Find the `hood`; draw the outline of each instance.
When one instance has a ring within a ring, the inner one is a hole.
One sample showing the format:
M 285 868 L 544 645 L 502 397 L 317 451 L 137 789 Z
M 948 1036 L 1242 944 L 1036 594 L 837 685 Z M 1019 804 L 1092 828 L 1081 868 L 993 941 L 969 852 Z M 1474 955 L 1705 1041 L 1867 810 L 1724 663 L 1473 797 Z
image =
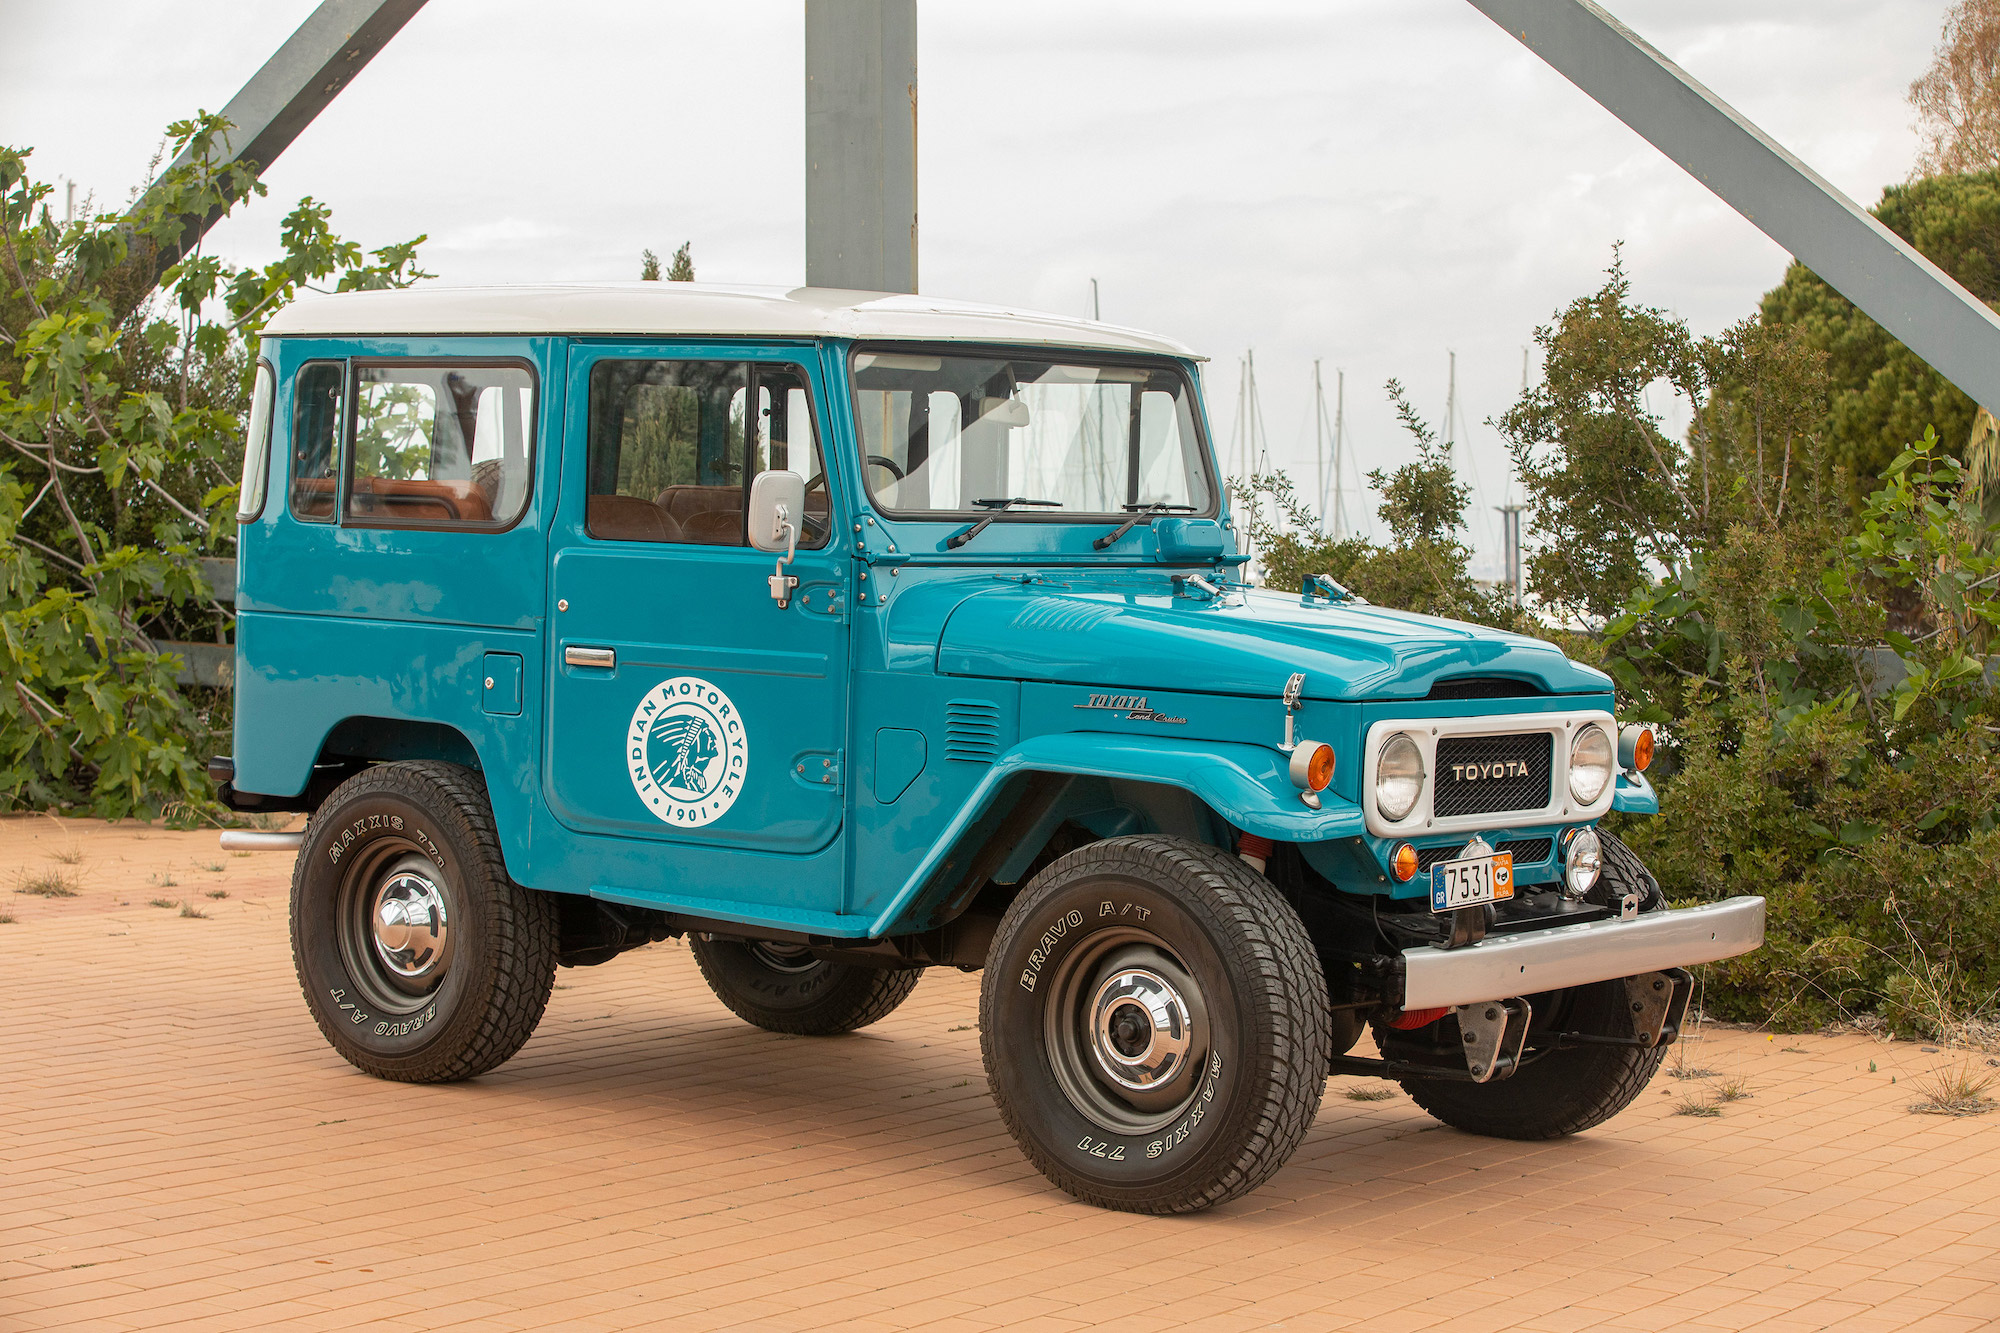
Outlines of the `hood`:
M 1106 577 L 1002 586 L 967 597 L 950 612 L 939 639 L 937 669 L 945 674 L 1103 686 L 1126 690 L 1172 690 L 1277 697 L 1292 672 L 1305 673 L 1305 698 L 1338 701 L 1425 697 L 1439 681 L 1459 677 L 1500 677 L 1527 683 L 1540 693 L 1604 693 L 1612 688 L 1608 675 L 1570 660 L 1547 642 L 1471 624 L 1366 605 L 1302 603 L 1299 596 L 1233 589 L 1215 602 L 1177 594 L 1165 577 L 1121 579 Z

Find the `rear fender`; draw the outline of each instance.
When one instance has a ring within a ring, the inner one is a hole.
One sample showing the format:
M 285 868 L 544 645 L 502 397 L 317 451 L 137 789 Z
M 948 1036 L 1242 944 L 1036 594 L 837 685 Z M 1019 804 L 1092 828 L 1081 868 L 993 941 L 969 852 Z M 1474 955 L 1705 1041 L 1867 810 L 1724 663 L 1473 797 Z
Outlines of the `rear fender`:
M 1072 732 L 1031 737 L 1009 750 L 995 763 L 869 929 L 873 938 L 929 928 L 939 908 L 961 906 L 957 867 L 980 863 L 982 849 L 995 840 L 996 830 L 1008 830 L 1007 855 L 991 861 L 987 874 L 1004 882 L 1007 871 L 1019 874 L 1019 848 L 1047 825 L 1073 778 L 1106 779 L 1120 796 L 1131 783 L 1131 799 L 1157 811 L 1172 807 L 1157 797 L 1179 791 L 1239 831 L 1283 842 L 1312 842 L 1359 835 L 1365 826 L 1360 808 L 1323 792 L 1321 810 L 1308 809 L 1289 777 L 1287 757 L 1267 747 L 1202 741 L 1181 743 L 1144 737 Z M 1022 820 L 994 820 L 1001 810 L 1023 800 L 1036 805 Z M 1193 828 L 1161 830 L 1199 834 Z M 1031 860 L 1041 842 L 1026 853 Z

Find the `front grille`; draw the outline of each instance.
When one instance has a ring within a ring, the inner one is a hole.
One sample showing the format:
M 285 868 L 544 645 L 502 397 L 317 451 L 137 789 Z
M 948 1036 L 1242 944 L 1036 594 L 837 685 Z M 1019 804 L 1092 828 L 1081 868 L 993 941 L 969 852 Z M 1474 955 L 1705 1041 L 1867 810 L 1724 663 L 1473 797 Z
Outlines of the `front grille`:
M 1495 853 L 1512 853 L 1516 867 L 1549 861 L 1553 854 L 1553 844 L 1551 839 L 1545 837 L 1502 841 L 1493 847 Z M 1463 844 L 1420 849 L 1418 853 L 1418 866 L 1420 874 L 1427 872 L 1436 864 L 1458 858 L 1463 850 Z
M 1444 737 L 1437 742 L 1432 815 L 1437 818 L 1545 808 L 1550 802 L 1553 758 L 1553 736 L 1548 732 L 1515 735 Z

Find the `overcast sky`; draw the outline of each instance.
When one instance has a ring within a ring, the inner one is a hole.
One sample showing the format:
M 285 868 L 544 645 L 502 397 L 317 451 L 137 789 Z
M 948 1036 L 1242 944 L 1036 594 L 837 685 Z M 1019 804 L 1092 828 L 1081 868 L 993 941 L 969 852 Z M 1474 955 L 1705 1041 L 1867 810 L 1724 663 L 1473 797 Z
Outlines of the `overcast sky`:
M 1090 278 L 1099 280 L 1104 318 L 1177 336 L 1209 356 L 1210 417 L 1222 448 L 1236 419 L 1239 357 L 1253 347 L 1273 460 L 1314 490 L 1310 365 L 1346 371 L 1346 415 L 1357 473 L 1410 457 L 1380 387 L 1393 374 L 1442 426 L 1450 351 L 1482 506 L 1505 499 L 1509 466 L 1485 420 L 1519 393 L 1524 345 L 1561 304 L 1594 288 L 1619 239 L 1638 295 L 1713 333 L 1742 318 L 1782 275 L 1786 254 L 1461 0 L 923 2 L 920 21 L 920 273 L 925 292 L 1088 314 Z M 271 194 L 215 229 L 211 246 L 243 264 L 275 255 L 280 218 L 302 194 L 331 203 L 337 231 L 370 247 L 427 232 L 422 261 L 446 283 L 636 278 L 643 246 L 665 255 L 688 240 L 702 280 L 795 284 L 804 280 L 801 1 L 433 0 L 264 176 Z M 111 205 L 142 181 L 165 124 L 200 107 L 218 110 L 314 6 L 313 0 L 0 0 L 0 142 L 35 148 L 32 168 Z M 1613 12 L 1864 205 L 1907 174 L 1917 147 L 1903 93 L 1928 62 L 1948 0 L 1609 0 Z M 1497 570 L 1498 526 L 1482 511 L 1472 531 L 1485 573 Z

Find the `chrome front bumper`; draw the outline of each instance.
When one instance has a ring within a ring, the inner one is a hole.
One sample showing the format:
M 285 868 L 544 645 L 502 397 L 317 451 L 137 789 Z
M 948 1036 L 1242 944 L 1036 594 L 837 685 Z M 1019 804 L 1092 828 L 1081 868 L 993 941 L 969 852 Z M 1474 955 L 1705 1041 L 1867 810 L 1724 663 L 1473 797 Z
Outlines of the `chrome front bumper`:
M 1762 897 L 1739 896 L 1714 904 L 1652 913 L 1630 921 L 1600 921 L 1483 939 L 1479 943 L 1448 950 L 1426 945 L 1404 950 L 1404 1010 L 1440 1008 L 1521 996 L 1737 956 L 1757 948 L 1763 941 L 1766 910 Z

